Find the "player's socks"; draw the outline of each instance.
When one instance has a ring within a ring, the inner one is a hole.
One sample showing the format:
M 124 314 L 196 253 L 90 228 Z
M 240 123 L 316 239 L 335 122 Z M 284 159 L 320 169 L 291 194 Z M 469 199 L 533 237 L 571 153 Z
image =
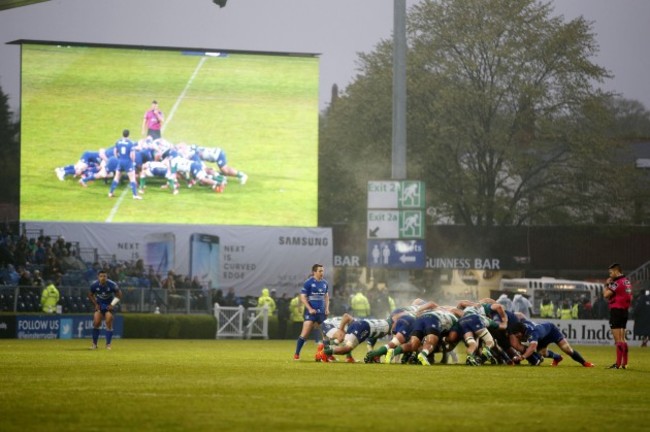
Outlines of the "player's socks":
M 92 335 L 93 345 L 97 345 L 98 340 L 100 332 L 100 329 L 98 328 L 93 328 L 92 333 Z
M 386 354 L 388 350 L 388 347 L 385 345 L 373 351 L 370 352 L 373 352 L 372 358 L 373 357 L 381 356 Z
M 302 337 L 299 337 L 297 341 L 296 349 L 295 354 L 299 355 L 304 344 L 306 340 Z
M 327 356 L 333 355 L 333 348 L 329 347 L 327 347 L 323 350 Z
M 73 175 L 75 174 L 75 170 L 74 165 L 68 165 L 63 167 L 63 172 L 64 170 L 65 175 Z
M 574 350 L 573 351 L 572 355 L 571 353 L 571 358 L 575 361 L 581 364 L 585 364 L 585 360 L 578 351 Z
M 616 363 L 619 367 L 622 364 L 624 347 L 623 343 L 618 342 L 615 344 L 616 348 Z
M 622 345 L 623 345 L 622 360 L 621 365 L 627 365 L 628 361 L 628 351 L 629 351 L 627 342 L 623 342 Z
M 130 187 L 131 185 L 132 192 L 134 196 L 137 196 L 137 186 L 135 182 L 130 182 Z
M 561 356 L 557 354 L 550 350 L 547 350 L 546 355 L 545 357 L 550 358 L 551 358 L 554 360 L 559 360 L 559 359 Z
M 114 192 L 118 185 L 118 181 L 114 180 L 113 180 L 111 184 L 109 192 L 112 194 Z
M 401 346 L 399 346 L 394 349 L 394 356 L 401 354 L 403 351 Z
M 110 345 L 112 340 L 113 334 L 113 330 L 107 330 L 105 331 L 106 337 L 106 344 L 109 345 Z

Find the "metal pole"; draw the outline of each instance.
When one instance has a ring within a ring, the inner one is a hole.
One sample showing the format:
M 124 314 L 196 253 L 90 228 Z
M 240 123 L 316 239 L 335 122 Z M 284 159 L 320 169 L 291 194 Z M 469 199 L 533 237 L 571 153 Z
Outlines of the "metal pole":
M 406 0 L 394 0 L 394 30 L 393 38 L 394 42 L 393 57 L 393 111 L 392 124 L 393 128 L 392 133 L 392 179 L 397 180 L 402 180 L 407 178 L 406 162 L 406 53 L 407 49 L 406 45 Z

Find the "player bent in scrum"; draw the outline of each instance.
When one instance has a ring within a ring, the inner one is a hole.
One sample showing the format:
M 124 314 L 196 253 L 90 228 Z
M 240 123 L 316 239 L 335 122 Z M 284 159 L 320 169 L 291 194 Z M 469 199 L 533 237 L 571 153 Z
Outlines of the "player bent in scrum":
M 391 324 L 387 319 L 355 319 L 348 315 L 341 320 L 340 329 L 347 325 L 347 329 L 342 344 L 338 346 L 325 348 L 323 345 L 319 345 L 316 358 L 327 363 L 329 355 L 339 355 L 351 353 L 360 343 L 367 340 L 372 341 L 384 337 L 390 333 Z
M 212 190 L 218 193 L 223 193 L 225 186 L 225 177 L 221 176 L 221 182 L 217 181 L 213 176 L 207 174 L 204 162 L 194 161 L 191 166 L 191 178 L 196 181 L 203 185 L 210 186 Z
M 388 350 L 384 363 L 390 363 L 393 357 L 402 353 L 407 353 L 411 352 L 416 353 L 421 350 L 417 355 L 418 362 L 423 365 L 430 365 L 429 355 L 432 355 L 442 340 L 449 332 L 457 321 L 457 316 L 447 309 L 438 305 L 434 302 L 429 302 L 420 306 L 417 312 L 417 317 L 414 323 L 409 342 L 403 344 L 392 350 Z
M 391 352 L 396 348 L 406 343 L 410 336 L 414 326 L 416 319 L 417 306 L 412 305 L 405 308 L 399 308 L 391 312 L 391 315 L 389 319 L 392 324 L 391 329 L 392 339 L 385 345 L 375 350 L 369 351 L 364 358 L 364 363 L 377 363 L 382 355 L 386 355 Z
M 379 363 L 381 356 L 386 355 L 389 349 L 393 349 L 402 344 L 407 342 L 414 324 L 418 308 L 426 302 L 420 298 L 415 298 L 409 306 L 401 307 L 394 309 L 390 314 L 388 319 L 391 324 L 391 333 L 394 337 L 389 342 L 381 347 L 369 351 L 364 358 L 364 363 Z
M 461 329 L 461 333 L 465 342 L 467 355 L 466 364 L 474 366 L 480 366 L 482 362 L 477 354 L 479 347 L 479 343 L 477 339 L 483 343 L 485 348 L 481 352 L 487 359 L 496 363 L 496 360 L 492 350 L 495 346 L 494 340 L 488 329 L 488 325 L 505 329 L 508 324 L 503 322 L 498 324 L 485 316 L 481 307 L 469 306 L 462 311 L 462 315 L 458 321 L 458 325 Z
M 332 346 L 337 346 L 343 343 L 346 334 L 347 324 L 343 323 L 342 325 L 343 320 L 348 323 L 353 321 L 353 318 L 347 313 L 342 316 L 327 318 L 321 325 L 321 330 L 323 334 L 323 348 L 328 348 Z M 346 362 L 354 362 L 354 359 L 350 353 L 346 353 Z M 336 359 L 333 355 L 329 355 L 326 361 L 336 361 Z M 321 358 L 319 354 L 320 350 L 319 348 L 315 357 L 317 361 L 321 361 Z
M 215 147 L 205 147 L 193 145 L 190 148 L 202 161 L 206 161 L 214 163 L 218 166 L 220 173 L 226 176 L 236 177 L 242 185 L 247 182 L 248 176 L 243 172 L 228 165 L 225 152 L 221 148 Z
M 159 161 L 150 161 L 143 164 L 139 179 L 139 193 L 144 193 L 144 189 L 146 188 L 146 182 L 148 178 L 154 178 L 165 179 L 167 185 L 174 195 L 178 193 L 178 189 L 176 184 L 169 174 L 169 167 L 167 163 Z
M 522 359 L 533 359 L 528 361 L 533 365 L 540 365 L 544 359 L 541 356 L 553 358 L 552 366 L 556 366 L 563 360 L 562 356 L 554 353 L 548 349 L 548 345 L 554 343 L 575 361 L 586 367 L 594 367 L 595 365 L 585 360 L 580 353 L 574 350 L 561 332 L 553 323 L 547 322 L 537 324 L 518 315 L 520 322 L 514 326 L 513 334 L 520 343 L 515 348 L 523 352 Z M 527 342 L 529 347 L 525 347 L 522 342 Z
M 80 177 L 87 169 L 98 166 L 102 161 L 101 152 L 89 151 L 84 151 L 76 163 L 55 168 L 55 173 L 60 181 L 64 181 L 66 176 Z
M 461 309 L 470 306 L 476 307 L 487 317 L 499 326 L 490 325 L 487 327 L 495 342 L 491 351 L 499 363 L 504 364 L 513 365 L 517 361 L 521 360 L 515 356 L 519 355 L 515 350 L 511 349 L 511 344 L 509 338 L 511 338 L 511 328 L 515 323 L 519 321 L 513 312 L 507 311 L 505 307 L 494 300 L 489 298 L 484 298 L 477 303 L 467 300 L 463 300 L 457 305 Z M 482 357 L 483 362 L 489 359 Z
M 103 160 L 99 166 L 99 168 L 90 168 L 86 170 L 79 181 L 79 184 L 85 188 L 89 182 L 99 179 L 104 179 L 109 178 L 114 176 L 119 164 L 119 162 L 117 158 L 113 156 L 106 160 Z

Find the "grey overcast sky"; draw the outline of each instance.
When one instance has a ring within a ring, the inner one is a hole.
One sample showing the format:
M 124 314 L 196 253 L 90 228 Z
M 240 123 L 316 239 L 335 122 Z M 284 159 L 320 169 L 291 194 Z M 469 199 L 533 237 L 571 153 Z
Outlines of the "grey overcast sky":
M 17 113 L 19 109 L 20 47 L 5 43 L 19 39 L 48 40 L 95 43 L 186 47 L 262 51 L 320 53 L 320 108 L 328 106 L 333 83 L 343 89 L 352 81 L 357 72 L 358 52 L 371 52 L 380 40 L 392 37 L 394 0 L 229 0 L 226 8 L 220 8 L 208 0 L 52 0 L 46 2 L 0 12 L 0 86 L 9 96 L 10 109 Z M 650 24 L 650 0 L 554 0 L 555 14 L 571 19 L 581 15 L 592 22 L 601 53 L 593 60 L 616 75 L 603 86 L 606 90 L 620 92 L 625 98 L 638 100 L 650 109 Z M 408 9 L 420 0 L 406 0 Z

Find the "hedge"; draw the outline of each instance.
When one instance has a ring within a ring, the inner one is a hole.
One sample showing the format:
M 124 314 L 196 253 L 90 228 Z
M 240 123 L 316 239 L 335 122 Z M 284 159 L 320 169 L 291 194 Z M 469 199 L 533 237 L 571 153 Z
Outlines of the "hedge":
M 216 336 L 216 319 L 211 315 L 163 314 L 144 314 L 130 313 L 128 314 L 123 314 L 124 320 L 123 338 L 130 338 L 176 339 L 214 339 Z

